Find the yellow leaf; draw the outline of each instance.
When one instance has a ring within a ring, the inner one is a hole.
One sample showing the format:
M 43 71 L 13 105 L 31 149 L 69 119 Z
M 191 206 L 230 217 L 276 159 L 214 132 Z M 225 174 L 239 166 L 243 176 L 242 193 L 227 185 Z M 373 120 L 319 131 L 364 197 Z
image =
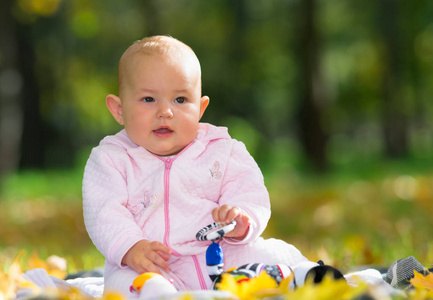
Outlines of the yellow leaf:
M 258 277 L 253 278 L 249 281 L 245 282 L 241 282 L 241 285 L 245 288 L 244 293 L 245 291 L 245 299 L 257 298 L 270 297 L 281 294 L 281 290 L 277 289 L 277 284 L 275 280 L 269 275 L 264 271 L 259 274 Z
M 46 270 L 48 269 L 47 264 L 39 258 L 38 254 L 35 252 L 33 252 L 27 262 L 29 270 L 38 268 L 42 268 Z
M 124 300 L 127 299 L 122 296 L 122 295 L 115 293 L 110 292 L 112 293 L 105 293 L 103 297 L 102 296 L 101 300 Z
M 18 283 L 21 281 L 22 270 L 20 265 L 20 261 L 25 252 L 21 250 L 14 259 L 7 273 L 1 272 L 0 270 L 0 299 L 14 299 Z
M 195 299 L 193 295 L 189 294 L 187 294 L 182 296 L 178 299 L 181 300 L 193 300 Z
M 277 284 L 275 280 L 265 272 L 262 272 L 258 277 L 250 279 L 246 281 L 237 282 L 231 274 L 227 273 L 223 274 L 221 282 L 218 287 L 222 290 L 230 292 L 234 295 L 243 300 L 250 299 L 255 299 L 280 295 L 283 293 L 282 290 L 277 288 Z
M 279 288 L 282 293 L 282 294 L 286 294 L 290 291 L 289 289 L 291 281 L 294 279 L 294 276 L 292 272 L 289 277 L 283 279 L 280 283 L 278 288 Z
M 60 279 L 65 279 L 67 275 L 66 270 L 66 261 L 62 258 L 55 256 L 51 256 L 45 261 L 41 260 L 38 255 L 38 254 L 34 252 L 29 259 L 28 262 L 29 269 L 42 268 L 46 270 L 49 276 L 50 275 Z
M 410 290 L 407 292 L 410 300 L 418 300 L 433 299 L 433 291 L 422 288 L 417 288 Z
M 239 291 L 238 290 L 239 288 L 237 283 L 233 276 L 228 273 L 223 273 L 222 276 L 221 282 L 217 285 L 218 289 L 221 290 L 227 291 L 235 295 L 237 295 Z
M 345 280 L 336 280 L 329 276 L 326 276 L 320 284 L 315 284 L 311 281 L 307 281 L 304 286 L 299 287 L 294 290 L 289 292 L 287 299 L 313 299 L 318 300 L 341 299 L 352 299 L 359 295 L 366 290 L 366 286 L 361 284 L 357 287 L 353 287 L 349 286 Z
M 433 291 L 433 273 L 430 273 L 426 276 L 423 275 L 423 274 L 416 271 L 414 271 L 414 276 L 410 281 L 410 282 L 414 287 L 419 288 L 426 289 L 432 291 Z

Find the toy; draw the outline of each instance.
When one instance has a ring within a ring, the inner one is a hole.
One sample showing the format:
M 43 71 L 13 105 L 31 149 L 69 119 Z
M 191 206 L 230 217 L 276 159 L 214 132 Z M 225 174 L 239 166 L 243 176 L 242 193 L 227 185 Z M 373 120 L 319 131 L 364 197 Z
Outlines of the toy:
M 140 299 L 146 299 L 148 296 L 152 298 L 167 295 L 176 293 L 177 291 L 173 284 L 169 280 L 165 279 L 162 275 L 156 273 L 148 272 L 142 274 L 135 278 L 130 288 L 131 293 L 135 294 L 140 296 Z
M 325 275 L 329 275 L 336 279 L 345 279 L 340 271 L 330 266 L 325 265 L 320 261 L 317 263 L 309 261 L 302 262 L 292 267 L 283 264 L 271 265 L 260 263 L 253 263 L 230 269 L 224 273 L 223 266 L 224 257 L 222 247 L 215 241 L 220 239 L 228 232 L 233 229 L 236 223 L 234 221 L 226 226 L 215 223 L 205 227 L 197 233 L 197 240 L 212 240 L 212 244 L 207 248 L 206 255 L 207 271 L 213 283 L 212 288 L 217 290 L 223 274 L 228 273 L 233 276 L 238 283 L 258 277 L 262 272 L 266 272 L 274 280 L 277 287 L 283 280 L 292 276 L 289 284 L 289 288 L 293 289 L 297 286 L 302 286 L 307 280 L 311 280 L 315 283 L 321 282 Z M 208 232 L 214 228 L 218 228 L 217 232 Z
M 224 273 L 231 274 L 237 283 L 251 280 L 253 278 L 257 278 L 264 272 L 272 278 L 275 282 L 275 288 L 283 283 L 288 284 L 288 288 L 291 289 L 304 285 L 307 280 L 312 280 L 315 284 L 321 282 L 325 275 L 329 275 L 336 279 L 341 279 L 345 280 L 341 272 L 330 266 L 325 265 L 320 261 L 317 263 L 309 261 L 305 261 L 291 267 L 285 264 L 269 265 L 261 263 L 253 263 L 234 268 L 224 271 L 224 256 L 223 251 L 217 241 L 223 238 L 225 234 L 234 229 L 237 223 L 234 221 L 228 224 L 214 223 L 203 228 L 196 234 L 196 239 L 200 241 L 212 241 L 206 252 L 206 261 L 208 274 L 213 283 L 211 289 L 218 290 Z M 141 300 L 149 297 L 154 298 L 176 293 L 177 291 L 172 283 L 159 274 L 153 273 L 145 273 L 138 276 L 134 281 L 130 289 L 132 293 L 139 295 Z

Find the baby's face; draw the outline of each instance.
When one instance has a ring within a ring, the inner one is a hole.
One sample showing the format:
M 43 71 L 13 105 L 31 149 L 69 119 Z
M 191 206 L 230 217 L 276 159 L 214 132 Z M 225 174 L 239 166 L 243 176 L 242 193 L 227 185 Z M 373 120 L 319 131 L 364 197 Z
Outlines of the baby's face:
M 201 97 L 201 82 L 199 69 L 187 59 L 173 62 L 161 55 L 137 54 L 131 60 L 127 75 L 125 86 L 120 95 L 123 124 L 130 139 L 136 144 L 155 154 L 164 156 L 177 154 L 196 138 L 199 121 L 205 110 L 209 101 L 208 97 Z

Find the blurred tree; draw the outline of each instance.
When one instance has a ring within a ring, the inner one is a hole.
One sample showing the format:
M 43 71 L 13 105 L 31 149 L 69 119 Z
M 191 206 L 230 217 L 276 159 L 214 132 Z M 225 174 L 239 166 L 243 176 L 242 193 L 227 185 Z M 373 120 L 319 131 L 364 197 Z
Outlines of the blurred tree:
M 252 101 L 246 106 L 246 102 L 251 99 L 250 90 L 246 89 L 247 85 L 245 83 L 247 79 L 244 76 L 245 65 L 246 63 L 245 58 L 248 54 L 248 49 L 246 48 L 248 20 L 247 7 L 245 0 L 234 1 L 226 0 L 228 16 L 232 23 L 232 30 L 227 33 L 227 39 L 226 43 L 228 51 L 227 54 L 230 68 L 226 78 L 231 84 L 231 92 L 226 97 L 230 104 L 232 113 L 239 117 L 243 117 L 248 118 L 254 105 Z
M 159 8 L 157 4 L 154 0 L 145 0 L 141 1 L 138 1 L 137 5 L 145 17 L 146 28 L 143 28 L 143 37 L 162 34 L 163 32 L 161 25 L 161 20 Z
M 344 153 L 346 158 L 379 154 L 383 148 L 388 156 L 401 156 L 411 150 L 415 123 L 418 145 L 433 145 L 429 131 L 433 126 L 431 101 L 433 73 L 433 27 L 430 16 L 433 7 L 428 0 L 388 0 L 360 2 L 356 0 L 311 0 L 289 1 L 265 0 L 252 1 L 148 0 L 106 1 L 64 0 L 3 0 L 1 4 L 0 36 L 2 40 L 0 63 L 0 169 L 14 169 L 20 157 L 22 168 L 71 165 L 78 149 L 96 144 L 105 134 L 112 134 L 120 129 L 104 107 L 105 94 L 117 92 L 117 61 L 127 46 L 144 36 L 156 34 L 168 34 L 185 42 L 195 50 L 202 64 L 204 93 L 211 97 L 211 107 L 202 120 L 227 127 L 236 138 L 246 141 L 257 160 L 278 160 L 271 155 L 276 151 L 283 160 L 289 151 L 293 160 L 302 155 L 317 170 L 324 170 Z M 426 143 L 419 143 L 420 136 Z
M 251 90 L 248 84 L 248 76 L 245 74 L 248 69 L 248 62 L 247 57 L 251 51 L 247 49 L 249 16 L 247 11 L 250 4 L 243 0 L 236 1 L 227 0 L 218 2 L 218 5 L 207 5 L 207 18 L 211 18 L 216 15 L 220 18 L 215 20 L 212 28 L 207 28 L 209 36 L 205 38 L 198 35 L 191 34 L 184 41 L 190 40 L 197 44 L 204 43 L 210 44 L 215 43 L 212 47 L 207 47 L 199 52 L 205 52 L 199 58 L 204 66 L 203 75 L 204 84 L 206 91 L 215 102 L 213 102 L 210 110 L 204 115 L 212 122 L 220 125 L 229 126 L 228 118 L 233 116 L 247 119 L 252 117 L 251 113 L 254 109 L 254 101 L 251 101 Z M 184 36 L 186 32 L 180 32 L 179 35 Z M 200 11 L 195 11 L 195 14 L 200 14 Z M 215 37 L 214 43 L 210 40 Z M 201 45 L 198 47 L 203 47 L 206 45 Z M 199 9 L 204 7 L 196 7 Z
M 21 110 L 23 115 L 20 158 L 19 166 L 21 169 L 36 168 L 40 168 L 45 167 L 47 146 L 48 146 L 49 132 L 41 114 L 40 103 L 40 97 L 42 92 L 36 78 L 36 63 L 34 39 L 31 33 L 31 26 L 17 22 L 18 51 L 17 53 L 19 61 L 19 68 L 22 75 L 24 84 L 21 102 Z M 51 76 L 48 72 L 45 79 L 46 80 Z
M 405 47 L 403 44 L 405 31 L 400 28 L 402 8 L 401 7 L 402 1 L 390 0 L 380 0 L 380 20 L 384 43 L 383 57 L 385 70 L 383 76 L 382 117 L 385 151 L 386 155 L 390 157 L 401 157 L 407 155 L 408 151 L 408 128 L 409 122 L 408 117 L 408 107 L 405 100 L 404 86 L 406 86 L 404 82 L 404 63 L 407 56 L 404 52 Z
M 60 81 L 55 81 L 55 75 L 58 64 L 53 50 L 53 43 L 49 41 L 49 36 L 62 25 L 59 19 L 51 18 L 59 10 L 60 0 L 22 0 L 20 1 L 8 1 L 2 2 L 2 13 L 4 13 L 2 33 L 6 41 L 3 45 L 1 66 L 5 81 L 9 83 L 9 91 L 13 86 L 18 87 L 13 94 L 9 94 L 9 99 L 2 97 L 2 102 L 9 103 L 1 107 L 3 139 L 7 141 L 1 146 L 1 151 L 6 152 L 15 149 L 13 154 L 1 156 L 8 164 L 2 166 L 2 170 L 14 170 L 18 167 L 22 169 L 41 168 L 53 165 L 53 161 L 62 164 L 73 161 L 73 152 L 70 143 L 62 149 L 61 160 L 53 149 L 60 148 L 64 141 L 70 141 L 70 136 L 56 130 L 50 119 L 43 115 L 43 101 L 45 106 L 56 102 L 55 93 Z M 64 155 L 65 151 L 70 155 Z
M 49 132 L 41 115 L 40 102 L 41 91 L 38 83 L 36 69 L 36 57 L 33 30 L 33 26 L 38 14 L 43 15 L 50 14 L 52 9 L 56 10 L 56 6 L 51 6 L 58 1 L 4 1 L 2 12 L 6 15 L 1 19 L 6 23 L 2 26 L 5 39 L 2 66 L 6 82 L 9 82 L 9 88 L 16 86 L 14 93 L 4 99 L 7 104 L 2 107 L 3 137 L 7 136 L 6 141 L 1 148 L 6 154 L 1 158 L 8 162 L 3 166 L 3 170 L 14 170 L 18 164 L 20 168 L 38 168 L 43 167 L 45 163 Z M 10 150 L 16 150 L 13 154 Z
M 300 11 L 298 21 L 298 31 L 299 47 L 297 54 L 299 57 L 299 80 L 298 91 L 299 95 L 298 112 L 298 120 L 299 136 L 304 152 L 314 169 L 321 171 L 325 171 L 328 166 L 327 155 L 326 151 L 327 137 L 323 127 L 323 114 L 327 101 L 327 93 L 323 78 L 321 60 L 320 37 L 320 33 L 317 27 L 317 0 L 302 0 L 300 3 Z
M 406 80 L 410 80 L 411 84 L 406 90 L 406 95 L 410 97 L 412 105 L 410 113 L 410 140 L 411 154 L 419 153 L 417 155 L 428 156 L 433 146 L 433 139 L 431 134 L 431 130 L 433 122 L 431 117 L 432 109 L 431 95 L 433 94 L 432 86 L 433 48 L 433 29 L 431 16 L 433 12 L 433 6 L 431 1 L 427 0 L 413 1 L 405 0 L 403 9 L 400 28 L 404 29 L 406 40 L 402 43 L 409 46 L 403 47 L 406 51 L 408 59 L 405 75 Z
M 43 106 L 49 106 L 57 101 L 55 93 L 61 81 L 55 77 L 59 62 L 56 53 L 58 49 L 50 39 L 59 28 L 63 28 L 63 23 L 58 14 L 61 0 L 23 0 L 15 2 L 12 11 L 16 23 L 18 46 L 18 53 L 20 65 L 20 70 L 24 79 L 23 93 L 21 102 L 23 115 L 20 160 L 19 169 L 38 169 L 55 166 L 70 165 L 73 160 L 74 152 L 70 142 L 70 135 L 64 132 L 59 131 L 56 123 L 52 122 L 44 113 Z M 55 152 L 60 149 L 61 154 Z
M 23 91 L 23 76 L 20 69 L 18 51 L 19 44 L 16 23 L 11 13 L 14 0 L 5 0 L 0 3 L 0 105 L 0 174 L 9 171 L 14 170 L 18 164 L 22 122 L 21 102 Z

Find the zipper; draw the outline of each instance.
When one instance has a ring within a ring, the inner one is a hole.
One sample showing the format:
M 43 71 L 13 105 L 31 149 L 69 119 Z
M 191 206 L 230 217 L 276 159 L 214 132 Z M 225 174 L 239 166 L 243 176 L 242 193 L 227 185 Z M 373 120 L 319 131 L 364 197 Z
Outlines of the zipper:
M 161 160 L 165 163 L 164 176 L 164 212 L 165 230 L 163 240 L 164 244 L 172 250 L 174 256 L 182 256 L 172 248 L 169 241 L 170 229 L 169 207 L 170 193 L 169 195 L 170 179 L 170 173 L 173 162 L 176 158 L 190 147 L 195 141 L 195 140 L 182 150 L 182 151 L 172 158 L 169 157 L 165 159 L 158 156 L 154 154 L 153 155 Z M 193 255 L 192 257 L 196 270 L 200 286 L 202 290 L 207 290 L 207 286 L 198 260 L 196 255 Z
M 165 245 L 172 249 L 174 255 L 176 256 L 180 256 L 171 246 L 169 240 L 170 227 L 169 212 L 169 188 L 170 182 L 169 178 L 170 176 L 170 172 L 174 159 L 170 158 L 166 158 L 164 162 L 165 162 L 164 179 L 164 213 L 165 229 L 164 236 L 163 240 Z
M 164 214 L 165 230 L 163 240 L 164 244 L 168 247 L 173 250 L 173 255 L 178 256 L 182 256 L 172 248 L 169 241 L 170 229 L 169 206 L 169 201 L 170 173 L 171 168 L 173 163 L 176 158 L 190 147 L 195 141 L 194 140 L 180 152 L 172 158 L 171 157 L 163 158 L 157 155 L 152 153 L 152 155 L 164 162 L 165 166 L 164 173 Z
M 201 270 L 199 262 L 196 255 L 193 255 L 192 258 L 193 259 L 197 274 L 201 289 L 203 290 L 207 290 L 207 288 L 205 280 L 203 276 L 202 270 Z

